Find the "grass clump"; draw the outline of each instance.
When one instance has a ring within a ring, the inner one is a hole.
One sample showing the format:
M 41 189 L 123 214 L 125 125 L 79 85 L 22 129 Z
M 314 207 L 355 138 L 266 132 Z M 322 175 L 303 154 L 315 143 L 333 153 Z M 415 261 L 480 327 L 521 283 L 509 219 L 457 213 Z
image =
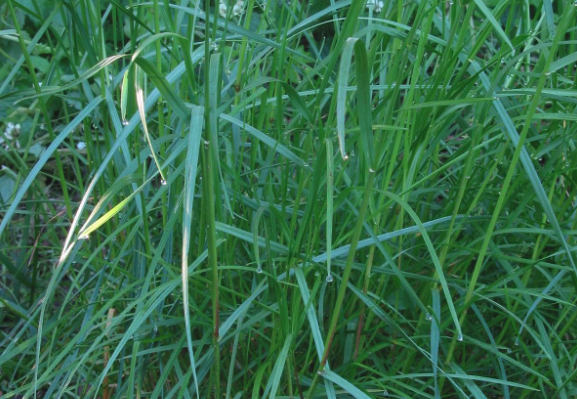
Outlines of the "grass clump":
M 572 2 L 496 1 L 234 1 L 7 1 L 0 4 L 0 119 L 0 303 L 0 397 L 156 398 L 229 397 L 571 398 L 577 394 L 575 304 L 577 273 L 574 247 L 577 177 L 575 173 L 577 9 Z

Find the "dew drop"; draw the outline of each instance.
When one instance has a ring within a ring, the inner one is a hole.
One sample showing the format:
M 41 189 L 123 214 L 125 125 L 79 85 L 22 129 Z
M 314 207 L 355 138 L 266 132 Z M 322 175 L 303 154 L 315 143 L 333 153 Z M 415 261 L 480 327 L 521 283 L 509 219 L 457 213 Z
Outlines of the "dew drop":
M 458 341 L 461 342 L 463 341 L 463 335 L 461 334 L 459 334 L 457 338 Z
M 519 338 L 517 338 L 514 343 L 515 346 L 519 346 L 520 344 Z
M 373 168 L 369 168 L 369 173 L 375 173 L 375 170 Z
M 40 128 L 41 130 L 45 130 L 46 128 L 46 126 L 43 122 L 41 125 L 40 123 Z
M 318 271 L 316 271 L 314 275 L 318 277 L 319 275 L 320 277 L 320 272 Z
M 389 394 L 389 393 L 387 389 L 384 389 L 383 394 L 384 396 L 388 396 Z
M 428 321 L 432 321 L 432 315 L 428 313 L 426 315 L 426 320 Z
M 259 266 L 258 268 L 257 266 L 256 273 L 261 274 L 263 271 L 261 267 Z
M 112 236 L 112 241 L 115 242 L 117 241 L 117 239 L 115 235 L 113 238 Z
M 343 157 L 343 160 L 346 161 L 350 158 L 349 157 L 346 153 Z
M 470 179 L 471 176 L 470 175 L 466 175 L 465 178 L 465 179 L 469 180 L 467 179 Z
M 83 234 L 79 236 L 79 240 L 87 240 L 89 239 L 89 235 L 87 234 Z
M 507 353 L 510 354 L 512 353 L 512 350 L 509 348 L 507 348 Z
M 161 185 L 166 186 L 167 185 L 167 181 L 165 179 L 161 179 Z
M 327 283 L 331 283 L 333 280 L 333 278 L 331 274 L 327 275 L 326 279 Z
M 155 334 L 158 332 L 158 327 L 159 326 L 155 325 L 153 330 Z
M 123 120 L 122 123 L 123 126 L 127 126 L 131 123 L 127 120 Z

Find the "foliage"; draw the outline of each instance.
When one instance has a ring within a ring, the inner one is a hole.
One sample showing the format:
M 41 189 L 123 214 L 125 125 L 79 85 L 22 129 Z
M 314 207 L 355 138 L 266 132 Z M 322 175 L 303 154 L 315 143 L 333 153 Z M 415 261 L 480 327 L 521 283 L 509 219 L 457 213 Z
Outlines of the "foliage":
M 8 0 L 0 4 L 0 267 L 0 397 L 156 398 L 233 397 L 569 398 L 577 396 L 576 261 L 574 246 L 577 182 L 575 154 L 577 71 L 576 4 L 563 1 L 314 1 L 86 1 Z

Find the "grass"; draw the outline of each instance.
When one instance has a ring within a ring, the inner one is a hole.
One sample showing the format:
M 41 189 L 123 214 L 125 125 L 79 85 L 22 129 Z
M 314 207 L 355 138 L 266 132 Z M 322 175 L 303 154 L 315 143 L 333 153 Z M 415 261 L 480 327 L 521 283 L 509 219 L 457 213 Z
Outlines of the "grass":
M 8 0 L 0 5 L 0 368 L 0 398 L 321 398 L 569 398 L 577 396 L 576 223 L 576 179 L 577 7 L 567 1 L 314 1 L 177 2 Z

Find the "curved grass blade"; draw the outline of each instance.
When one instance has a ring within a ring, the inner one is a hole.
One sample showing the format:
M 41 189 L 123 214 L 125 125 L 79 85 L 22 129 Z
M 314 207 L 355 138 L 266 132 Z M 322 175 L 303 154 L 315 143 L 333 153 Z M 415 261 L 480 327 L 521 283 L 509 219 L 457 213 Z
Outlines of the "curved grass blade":
M 497 33 L 501 38 L 514 52 L 515 50 L 513 45 L 504 31 L 489 8 L 485 4 L 482 0 L 473 0 L 477 6 L 486 17 L 489 22 Z
M 360 129 L 360 140 L 368 167 L 372 170 L 374 159 L 374 147 L 373 140 L 370 90 L 369 77 L 370 73 L 366 51 L 364 44 L 359 38 L 349 38 L 345 43 L 343 50 L 339 72 L 337 102 L 337 131 L 342 159 L 348 159 L 345 146 L 345 127 L 346 105 L 347 89 L 351 66 L 353 50 L 355 54 L 358 102 L 357 106 Z
M 199 389 L 193 347 L 191 329 L 189 303 L 189 294 L 188 281 L 189 277 L 188 266 L 188 256 L 190 245 L 192 216 L 194 208 L 194 198 L 200 146 L 204 119 L 204 111 L 202 107 L 193 106 L 191 114 L 190 129 L 188 136 L 188 150 L 186 155 L 185 180 L 185 199 L 183 205 L 183 234 L 182 257 L 181 270 L 183 297 L 183 308 L 185 323 L 188 351 L 197 398 L 199 398 Z
M 342 377 L 330 370 L 326 370 L 322 376 L 325 378 L 338 385 L 355 398 L 358 399 L 370 399 L 372 398 L 351 383 Z

